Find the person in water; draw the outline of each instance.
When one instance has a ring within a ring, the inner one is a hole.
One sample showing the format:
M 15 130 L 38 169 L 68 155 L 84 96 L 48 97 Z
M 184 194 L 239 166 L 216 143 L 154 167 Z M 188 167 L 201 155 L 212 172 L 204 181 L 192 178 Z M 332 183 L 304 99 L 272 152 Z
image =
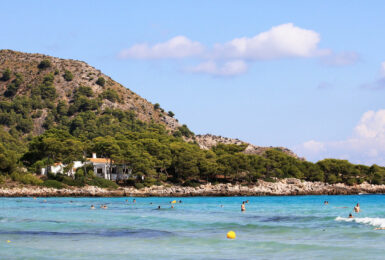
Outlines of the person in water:
M 242 212 L 246 211 L 245 204 L 245 202 L 243 202 L 241 206 L 241 210 Z
M 354 208 L 354 211 L 357 213 L 361 212 L 360 211 L 360 207 L 358 202 L 357 204 Z
M 133 203 L 136 203 L 136 199 L 133 199 Z
M 160 210 L 161 208 L 160 204 L 157 209 Z
M 94 205 L 91 205 L 90 209 L 93 210 L 95 209 Z
M 348 218 L 354 218 L 352 214 L 350 213 Z

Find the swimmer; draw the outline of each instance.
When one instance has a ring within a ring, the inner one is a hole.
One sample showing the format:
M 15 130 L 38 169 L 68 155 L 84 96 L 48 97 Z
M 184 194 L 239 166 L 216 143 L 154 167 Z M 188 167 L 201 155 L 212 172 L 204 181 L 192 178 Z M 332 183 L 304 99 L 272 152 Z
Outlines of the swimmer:
M 105 206 L 104 204 L 103 209 L 107 209 L 108 208 L 106 204 Z
M 241 210 L 243 213 L 246 209 L 245 206 L 245 202 L 243 202 L 241 206 Z
M 171 208 L 174 208 L 174 205 L 171 205 Z
M 360 207 L 358 202 L 357 204 L 354 208 L 354 211 L 357 213 L 361 212 L 360 211 Z
M 91 205 L 90 209 L 93 210 L 95 209 L 94 205 Z
M 159 207 L 156 209 L 160 210 L 161 208 L 161 206 L 157 206 Z
M 150 206 L 151 205 L 154 203 L 150 202 Z
M 35 200 L 38 198 L 34 197 L 32 198 Z
M 249 203 L 249 200 L 247 200 L 246 203 Z
M 136 199 L 133 199 L 133 203 L 136 203 Z
M 179 203 L 182 203 L 182 200 L 179 200 Z
M 352 214 L 350 213 L 348 218 L 354 218 Z

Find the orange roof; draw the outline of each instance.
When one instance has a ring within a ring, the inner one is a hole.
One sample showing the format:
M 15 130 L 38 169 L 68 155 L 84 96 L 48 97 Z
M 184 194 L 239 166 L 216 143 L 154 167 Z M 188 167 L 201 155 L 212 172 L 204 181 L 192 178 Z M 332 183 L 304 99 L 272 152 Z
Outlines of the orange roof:
M 106 158 L 87 158 L 87 160 L 93 163 L 110 163 L 110 159 Z

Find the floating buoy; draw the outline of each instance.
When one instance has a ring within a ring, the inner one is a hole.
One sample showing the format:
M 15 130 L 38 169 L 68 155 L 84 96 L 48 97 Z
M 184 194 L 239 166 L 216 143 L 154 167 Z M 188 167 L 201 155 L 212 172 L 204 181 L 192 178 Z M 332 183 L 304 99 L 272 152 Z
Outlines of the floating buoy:
M 12 241 L 8 240 L 7 239 L 7 243 L 10 243 Z
M 176 200 L 174 200 L 171 202 L 172 204 L 176 203 Z
M 227 234 L 227 238 L 230 239 L 235 239 L 236 237 L 236 235 L 234 231 L 229 231 Z

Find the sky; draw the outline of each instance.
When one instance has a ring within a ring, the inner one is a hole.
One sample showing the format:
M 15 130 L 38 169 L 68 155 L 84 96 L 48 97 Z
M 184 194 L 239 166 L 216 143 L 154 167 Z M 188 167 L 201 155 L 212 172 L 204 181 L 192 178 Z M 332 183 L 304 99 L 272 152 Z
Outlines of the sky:
M 326 158 L 346 159 L 355 163 L 385 165 L 385 15 L 385 5 L 383 1 L 342 0 L 338 1 L 214 1 L 99 1 L 95 0 L 70 1 L 16 1 L 2 1 L 0 20 L 1 27 L 0 48 L 81 60 L 99 69 L 120 83 L 153 103 L 158 103 L 167 111 L 173 111 L 178 119 L 198 135 L 207 133 L 240 139 L 261 146 L 285 146 L 311 161 L 317 161 Z

